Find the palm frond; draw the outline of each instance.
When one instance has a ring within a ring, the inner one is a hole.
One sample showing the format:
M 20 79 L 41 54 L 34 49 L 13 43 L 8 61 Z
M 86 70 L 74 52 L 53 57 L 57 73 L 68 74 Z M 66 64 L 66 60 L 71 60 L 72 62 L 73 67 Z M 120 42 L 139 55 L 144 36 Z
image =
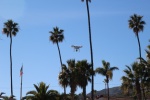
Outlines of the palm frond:
M 119 68 L 117 67 L 112 67 L 108 70 L 114 71 L 115 70 L 119 70 Z
M 143 16 L 142 16 L 135 14 L 129 17 L 131 18 L 128 20 L 129 24 L 129 28 L 133 29 L 133 31 L 137 36 L 139 32 L 142 31 L 143 31 L 144 27 L 145 23 L 146 25 L 145 21 L 142 20 Z
M 108 71 L 106 72 L 108 73 L 106 73 L 110 80 L 112 80 L 113 74 L 114 73 L 110 70 Z
M 95 72 L 104 76 L 106 75 L 106 70 L 103 68 L 97 67 L 99 68 L 96 68 Z
M 27 95 L 31 94 L 29 95 L 34 95 L 34 96 L 38 93 L 36 91 L 32 90 L 33 91 L 29 91 L 25 94 Z

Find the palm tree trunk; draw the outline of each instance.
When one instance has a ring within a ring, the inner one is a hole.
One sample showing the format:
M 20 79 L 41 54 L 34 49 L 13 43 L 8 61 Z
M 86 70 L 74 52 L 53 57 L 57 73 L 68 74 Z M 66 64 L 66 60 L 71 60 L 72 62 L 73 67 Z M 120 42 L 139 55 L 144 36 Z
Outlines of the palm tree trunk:
M 60 50 L 58 42 L 57 41 L 57 46 L 59 54 L 60 61 L 61 65 L 61 70 L 63 70 L 62 67 L 62 60 Z M 64 93 L 66 97 L 66 86 L 64 86 Z
M 142 88 L 143 96 L 143 100 L 146 100 L 145 92 L 144 87 L 142 84 Z
M 12 76 L 12 53 L 11 55 L 12 47 L 12 35 L 10 31 L 10 71 L 11 83 L 11 95 L 13 98 L 13 89 Z
M 60 50 L 58 42 L 57 41 L 57 46 L 59 54 L 60 61 L 61 67 L 61 71 L 62 69 L 62 62 Z
M 83 95 L 84 99 L 82 100 L 86 100 L 86 86 L 84 86 L 83 89 Z
M 74 100 L 74 91 L 75 90 L 71 89 L 71 100 Z
M 137 34 L 137 38 L 139 47 L 139 51 L 140 61 L 141 64 L 141 47 L 139 37 L 138 33 Z
M 141 90 L 139 80 L 140 79 L 136 78 L 136 88 L 138 100 L 142 100 L 141 97 Z
M 145 89 L 145 84 L 144 83 L 146 79 L 145 75 L 145 73 L 147 73 L 147 70 L 146 72 L 143 70 L 142 69 L 142 73 L 144 73 L 144 74 L 143 76 L 142 74 L 143 78 L 141 77 L 141 84 L 142 94 L 143 100 L 146 100 Z
M 108 77 L 106 77 L 107 81 L 106 84 L 107 82 L 107 92 L 108 100 L 109 100 L 109 82 Z
M 105 96 L 107 93 L 106 82 L 105 85 Z
M 91 60 L 92 71 L 93 71 L 93 56 L 92 43 L 91 31 L 90 18 L 90 14 L 89 9 L 88 0 L 86 0 L 87 12 L 88 16 L 88 20 L 89 32 L 89 36 L 90 46 Z M 92 100 L 94 100 L 94 77 L 92 72 L 92 85 L 91 87 L 92 91 L 91 96 Z
M 140 45 L 139 35 L 138 35 L 138 32 L 136 33 L 137 34 L 138 45 L 139 45 L 139 56 L 140 56 L 140 64 L 141 64 L 141 45 Z M 138 86 L 137 89 L 139 90 L 137 91 L 138 92 L 138 98 L 139 98 L 139 100 L 141 100 L 141 87 L 140 87 L 140 83 L 138 82 L 139 85 Z M 138 80 L 138 81 L 140 81 Z M 141 80 L 142 81 L 142 80 Z

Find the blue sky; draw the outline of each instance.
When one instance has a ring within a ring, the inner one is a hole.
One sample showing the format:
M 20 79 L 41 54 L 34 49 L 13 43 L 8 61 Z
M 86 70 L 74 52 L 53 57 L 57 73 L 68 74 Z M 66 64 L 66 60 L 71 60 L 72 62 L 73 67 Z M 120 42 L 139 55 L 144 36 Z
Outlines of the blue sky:
M 65 40 L 60 45 L 61 52 L 62 56 L 62 60 L 65 65 L 67 60 L 72 59 L 80 60 L 87 59 L 90 63 L 90 56 L 87 17 L 86 5 L 79 0 L 64 0 L 66 1 L 58 0 L 31 0 L 0 0 L 0 29 L 4 28 L 3 27 L 3 23 L 10 19 L 19 24 L 20 30 L 16 37 L 13 38 L 12 57 L 13 55 L 13 80 L 14 94 L 18 100 L 19 98 L 20 94 L 20 69 L 23 63 L 24 68 L 23 81 L 23 96 L 25 96 L 26 92 L 34 89 L 32 84 L 37 84 L 42 81 L 50 85 L 49 89 L 53 89 L 57 90 L 61 93 L 63 92 L 63 88 L 59 86 L 58 81 L 58 74 L 60 71 L 60 65 L 57 47 L 53 43 L 49 41 L 49 31 L 52 31 L 53 27 L 57 26 L 64 31 Z M 148 0 L 123 0 L 125 1 L 115 0 L 112 1 L 108 0 L 92 0 L 92 3 L 89 4 L 90 8 L 91 17 L 92 39 L 93 45 L 94 69 L 98 67 L 102 66 L 101 61 L 104 60 L 110 62 L 111 66 L 117 66 L 120 70 L 114 72 L 113 80 L 110 83 L 110 87 L 118 86 L 122 83 L 120 79 L 123 74 L 124 76 L 123 70 L 125 69 L 125 65 L 129 65 L 135 61 L 139 54 L 137 40 L 135 34 L 128 27 L 128 23 L 129 17 L 135 13 L 144 16 L 143 19 L 146 23 L 144 31 L 140 33 L 140 37 L 142 52 L 142 57 L 145 58 L 145 51 L 146 47 L 149 43 L 150 35 L 149 36 L 150 30 L 150 12 L 149 14 L 150 5 L 149 7 L 150 1 Z M 0 81 L 0 91 L 5 92 L 9 97 L 10 93 L 10 71 L 9 48 L 9 38 L 2 34 L 0 34 Z M 97 90 L 103 89 L 105 86 L 103 82 L 104 76 L 96 75 L 94 79 L 94 89 Z M 80 52 L 74 52 L 73 48 L 71 48 L 71 45 L 82 45 Z M 87 93 L 91 92 L 91 83 L 87 87 Z M 78 87 L 76 94 L 80 93 L 83 91 Z M 70 88 L 67 88 L 67 93 L 70 93 Z

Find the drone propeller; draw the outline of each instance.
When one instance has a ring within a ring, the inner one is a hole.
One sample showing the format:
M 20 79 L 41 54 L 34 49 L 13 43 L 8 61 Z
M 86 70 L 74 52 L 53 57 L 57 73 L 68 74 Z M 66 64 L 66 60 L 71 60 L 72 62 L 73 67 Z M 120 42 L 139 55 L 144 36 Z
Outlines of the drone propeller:
M 70 47 L 73 47 L 76 52 L 80 50 L 81 47 L 82 49 L 82 46 L 77 46 L 73 45 Z

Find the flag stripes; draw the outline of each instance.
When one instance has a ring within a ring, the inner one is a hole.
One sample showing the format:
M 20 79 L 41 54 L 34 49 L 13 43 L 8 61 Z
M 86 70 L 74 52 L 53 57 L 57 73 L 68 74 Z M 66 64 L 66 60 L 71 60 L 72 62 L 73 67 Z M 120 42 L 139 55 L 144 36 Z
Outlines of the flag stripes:
M 23 74 L 23 64 L 20 70 L 20 76 L 24 75 Z

